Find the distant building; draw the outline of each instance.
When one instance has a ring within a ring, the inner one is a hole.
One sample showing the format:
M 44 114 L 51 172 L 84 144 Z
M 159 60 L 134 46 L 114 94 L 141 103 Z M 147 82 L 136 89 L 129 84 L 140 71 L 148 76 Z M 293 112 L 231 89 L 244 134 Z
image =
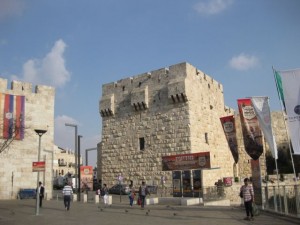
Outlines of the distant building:
M 54 155 L 54 166 L 53 168 L 54 178 L 60 176 L 64 176 L 67 174 L 73 175 L 77 173 L 75 163 L 76 162 L 75 157 L 77 157 L 77 154 L 74 154 L 74 152 L 70 150 L 68 150 L 55 146 Z M 82 165 L 82 157 L 80 157 L 80 165 Z

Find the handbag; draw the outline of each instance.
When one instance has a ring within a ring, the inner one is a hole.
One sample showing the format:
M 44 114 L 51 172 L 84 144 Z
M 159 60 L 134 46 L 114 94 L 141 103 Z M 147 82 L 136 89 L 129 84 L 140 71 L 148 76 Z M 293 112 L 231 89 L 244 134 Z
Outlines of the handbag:
M 141 198 L 139 197 L 137 201 L 137 204 L 140 205 L 141 205 Z
M 256 204 L 254 203 L 252 203 L 252 211 L 254 216 L 258 216 L 260 213 L 260 212 Z
M 243 190 L 241 190 L 239 194 L 240 198 L 243 198 Z

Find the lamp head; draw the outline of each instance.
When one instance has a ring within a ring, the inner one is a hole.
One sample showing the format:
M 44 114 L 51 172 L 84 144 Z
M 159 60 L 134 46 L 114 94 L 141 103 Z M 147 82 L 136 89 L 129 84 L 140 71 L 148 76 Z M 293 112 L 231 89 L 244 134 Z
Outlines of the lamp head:
M 47 130 L 40 129 L 36 129 L 33 131 L 35 131 L 37 135 L 41 136 L 47 132 Z

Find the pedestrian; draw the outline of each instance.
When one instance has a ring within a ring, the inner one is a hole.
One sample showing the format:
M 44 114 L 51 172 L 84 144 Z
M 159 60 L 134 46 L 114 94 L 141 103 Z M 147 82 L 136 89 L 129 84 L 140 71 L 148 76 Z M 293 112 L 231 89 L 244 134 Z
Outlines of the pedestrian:
M 65 210 L 69 211 L 70 207 L 71 198 L 73 193 L 72 187 L 71 187 L 69 183 L 67 183 L 64 187 L 62 191 L 64 199 L 64 202 Z
M 106 184 L 104 184 L 102 190 L 101 189 L 101 194 L 103 197 L 103 201 L 105 206 L 108 205 L 109 193 L 108 189 Z
M 39 185 L 37 189 L 35 190 L 38 192 L 39 196 L 39 207 L 42 207 L 42 201 L 44 197 L 45 188 L 44 187 L 42 184 L 42 182 L 39 182 Z
M 241 196 L 242 196 L 244 200 L 244 204 L 246 212 L 246 217 L 243 219 L 248 220 L 254 220 L 253 215 L 253 210 L 252 205 L 254 201 L 254 193 L 252 185 L 249 184 L 249 179 L 247 178 L 244 179 L 244 184 L 240 189 Z M 250 216 L 251 214 L 251 218 Z
M 96 192 L 96 196 L 97 194 L 99 198 L 99 203 L 101 200 L 101 187 L 99 187 Z
M 130 184 L 129 189 L 128 198 L 129 196 L 130 205 L 132 208 L 134 200 L 135 196 L 135 190 L 132 184 Z
M 142 180 L 142 184 L 139 188 L 139 197 L 141 201 L 141 209 L 144 209 L 145 203 L 146 195 L 150 194 L 147 187 L 144 180 L 143 182 Z

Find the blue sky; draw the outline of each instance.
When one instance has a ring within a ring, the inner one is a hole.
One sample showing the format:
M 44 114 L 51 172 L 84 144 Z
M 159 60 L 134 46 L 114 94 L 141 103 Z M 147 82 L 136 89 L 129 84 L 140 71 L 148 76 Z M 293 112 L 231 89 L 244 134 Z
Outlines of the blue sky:
M 62 147 L 74 149 L 74 129 L 63 125 L 67 122 L 78 124 L 78 133 L 83 135 L 81 149 L 94 148 L 101 139 L 101 118 L 99 114 L 99 101 L 101 97 L 103 84 L 183 62 L 188 62 L 223 84 L 225 101 L 226 105 L 237 109 L 236 99 L 251 96 L 270 96 L 271 110 L 281 110 L 273 77 L 272 66 L 279 70 L 300 68 L 300 1 L 294 0 L 153 0 L 0 0 L 0 77 L 10 80 L 19 80 L 56 87 L 55 124 L 55 144 Z M 89 158 L 90 164 L 96 166 L 96 153 L 91 151 Z

